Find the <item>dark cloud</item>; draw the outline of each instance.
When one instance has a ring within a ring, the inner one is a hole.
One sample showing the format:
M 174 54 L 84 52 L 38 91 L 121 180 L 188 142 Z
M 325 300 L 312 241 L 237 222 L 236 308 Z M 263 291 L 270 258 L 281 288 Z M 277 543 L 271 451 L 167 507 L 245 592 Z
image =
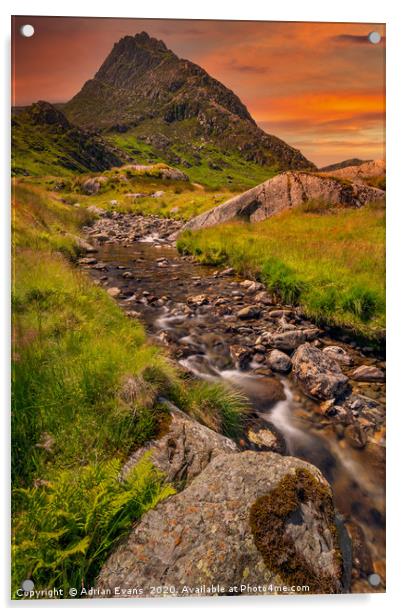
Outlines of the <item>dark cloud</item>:
M 237 71 L 242 73 L 257 74 L 266 74 L 270 69 L 266 66 L 261 66 L 248 64 L 244 64 L 235 60 L 231 60 L 230 62 L 226 63 L 225 68 L 232 71 Z

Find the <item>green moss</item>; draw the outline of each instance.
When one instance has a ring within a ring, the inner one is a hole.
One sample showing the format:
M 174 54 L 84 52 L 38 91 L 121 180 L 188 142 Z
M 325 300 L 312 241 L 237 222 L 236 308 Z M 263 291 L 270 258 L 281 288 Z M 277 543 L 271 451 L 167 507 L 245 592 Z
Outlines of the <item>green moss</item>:
M 327 523 L 331 533 L 335 550 L 336 563 L 341 571 L 342 559 L 339 547 L 331 494 L 329 489 L 318 481 L 309 471 L 300 468 L 292 475 L 286 475 L 274 490 L 256 500 L 250 511 L 250 524 L 256 546 L 262 555 L 265 564 L 269 570 L 278 575 L 288 585 L 309 585 L 309 593 L 337 593 L 339 589 L 332 578 L 322 573 L 318 574 L 301 555 L 297 553 L 292 540 L 285 535 L 286 525 L 292 515 L 296 514 L 299 510 L 301 503 L 313 502 L 315 508 L 321 511 L 327 519 Z

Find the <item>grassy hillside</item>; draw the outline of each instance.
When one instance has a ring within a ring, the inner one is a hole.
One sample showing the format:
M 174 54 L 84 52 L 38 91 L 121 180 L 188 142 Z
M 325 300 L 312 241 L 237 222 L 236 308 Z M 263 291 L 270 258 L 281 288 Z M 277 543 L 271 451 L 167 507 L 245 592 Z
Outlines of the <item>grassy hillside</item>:
M 49 103 L 41 101 L 12 116 L 12 142 L 11 159 L 12 174 L 17 176 L 66 175 L 88 171 L 101 171 L 120 164 L 125 160 L 125 155 L 96 135 L 71 124 L 61 112 Z
M 194 120 L 185 120 L 178 123 L 162 124 L 158 133 L 157 121 L 144 122 L 137 128 L 125 133 L 112 133 L 107 136 L 108 141 L 124 151 L 137 162 L 147 164 L 154 162 L 164 162 L 180 169 L 188 175 L 192 182 L 200 183 L 212 190 L 225 186 L 239 192 L 252 187 L 274 176 L 280 169 L 276 166 L 263 166 L 251 161 L 245 161 L 243 157 L 232 149 L 220 147 L 201 139 L 195 133 Z
M 360 334 L 374 338 L 383 337 L 385 322 L 385 213 L 383 204 L 375 204 L 359 209 L 329 209 L 321 204 L 307 204 L 300 208 L 286 212 L 258 224 L 235 223 L 222 225 L 194 232 L 186 231 L 179 240 L 178 247 L 181 252 L 195 255 L 200 262 L 217 264 L 228 263 L 245 276 L 256 276 L 264 282 L 286 302 L 300 304 L 308 315 L 320 322 L 351 328 Z
M 53 201 L 58 203 L 58 210 L 60 215 L 61 202 L 65 202 L 66 225 L 70 219 L 71 205 L 79 204 L 82 208 L 81 214 L 86 211 L 85 206 L 93 205 L 103 209 L 142 214 L 152 214 L 165 217 L 187 220 L 224 202 L 236 194 L 233 190 L 224 187 L 218 190 L 205 189 L 202 185 L 194 184 L 188 181 L 164 180 L 159 177 L 161 169 L 168 167 L 162 163 L 151 165 L 147 171 L 134 171 L 130 165 L 112 169 L 102 173 L 103 182 L 97 194 L 89 195 L 85 190 L 84 185 L 87 180 L 101 175 L 95 173 L 60 177 L 55 176 L 19 178 L 19 186 L 36 186 L 38 190 L 45 191 L 52 196 L 49 207 Z M 162 193 L 159 197 L 153 197 L 154 193 Z M 129 195 L 142 195 L 135 198 Z
M 104 290 L 89 283 L 87 276 L 73 264 L 79 251 L 74 236 L 92 218 L 85 208 L 74 208 L 46 193 L 43 188 L 18 181 L 13 186 L 13 217 L 14 263 L 12 296 L 13 312 L 12 422 L 13 534 L 13 593 L 20 586 L 21 580 L 33 578 L 37 587 L 90 585 L 113 546 L 145 511 L 173 492 L 147 458 L 142 460 L 125 482 L 118 481 L 119 469 L 131 452 L 166 429 L 169 421 L 167 411 L 159 401 L 159 395 L 166 396 L 191 415 L 203 418 L 204 423 L 233 436 L 239 432 L 245 407 L 243 400 L 227 390 L 183 380 L 160 349 L 149 344 L 142 326 L 126 316 Z

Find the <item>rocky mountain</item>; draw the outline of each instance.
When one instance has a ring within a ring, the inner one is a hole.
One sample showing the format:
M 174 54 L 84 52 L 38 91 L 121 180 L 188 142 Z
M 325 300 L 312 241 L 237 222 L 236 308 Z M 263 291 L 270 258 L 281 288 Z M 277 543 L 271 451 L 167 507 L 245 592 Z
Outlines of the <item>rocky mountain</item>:
M 378 188 L 367 186 L 361 183 L 355 183 L 331 177 L 323 177 L 314 173 L 298 172 L 285 172 L 257 186 L 194 218 L 184 225 L 181 231 L 190 229 L 194 230 L 211 226 L 236 219 L 240 219 L 252 222 L 258 222 L 282 211 L 314 200 L 324 203 L 328 206 L 335 205 L 359 207 L 373 201 L 384 200 L 385 192 Z
M 143 32 L 134 36 L 126 36 L 116 43 L 93 79 L 86 82 L 80 92 L 63 107 L 68 119 L 84 127 L 101 129 L 118 138 L 118 143 L 126 146 L 129 151 L 139 156 L 144 154 L 162 159 L 171 164 L 182 164 L 185 168 L 207 163 L 211 169 L 231 167 L 231 156 L 244 162 L 256 164 L 266 169 L 312 169 L 316 167 L 298 151 L 277 137 L 268 134 L 258 127 L 246 107 L 236 95 L 199 66 L 187 60 L 180 58 L 163 43 Z
M 127 154 L 108 144 L 100 137 L 87 130 L 74 126 L 62 112 L 48 102 L 40 101 L 28 107 L 20 110 L 12 115 L 12 175 L 58 175 L 67 171 L 75 172 L 102 171 L 113 166 L 117 166 L 128 160 Z
M 349 159 L 336 163 L 323 167 L 318 170 L 321 172 L 329 172 L 333 171 L 347 167 L 354 166 L 358 166 L 371 161 L 367 160 L 363 160 L 358 158 L 352 158 L 354 159 Z

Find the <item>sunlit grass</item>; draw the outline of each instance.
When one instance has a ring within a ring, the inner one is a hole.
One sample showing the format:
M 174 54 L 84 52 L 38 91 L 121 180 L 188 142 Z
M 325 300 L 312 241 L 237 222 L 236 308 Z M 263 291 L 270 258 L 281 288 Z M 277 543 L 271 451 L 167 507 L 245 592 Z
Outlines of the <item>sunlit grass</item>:
M 385 325 L 385 213 L 382 204 L 375 204 L 359 209 L 336 209 L 320 211 L 309 211 L 305 207 L 283 213 L 263 222 L 252 224 L 236 222 L 194 232 L 185 232 L 178 242 L 179 251 L 193 254 L 202 262 L 215 264 L 230 263 L 241 275 L 258 277 L 263 281 L 285 301 L 299 303 L 308 315 L 320 321 L 353 328 L 358 332 L 370 336 L 381 336 Z

